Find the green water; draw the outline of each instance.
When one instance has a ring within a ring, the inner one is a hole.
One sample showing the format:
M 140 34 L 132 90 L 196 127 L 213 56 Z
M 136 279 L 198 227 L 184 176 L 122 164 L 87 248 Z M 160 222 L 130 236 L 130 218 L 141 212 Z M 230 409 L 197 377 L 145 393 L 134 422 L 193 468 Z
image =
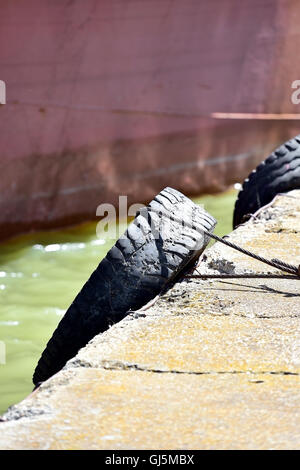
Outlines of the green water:
M 96 235 L 96 223 L 90 223 L 60 231 L 36 233 L 20 237 L 0 245 L 0 415 L 9 406 L 23 399 L 32 389 L 32 374 L 40 355 L 62 316 L 84 283 L 114 242 L 113 240 L 99 240 Z M 216 196 L 206 196 L 193 200 L 201 205 L 219 221 L 215 233 L 222 236 L 232 230 L 232 215 L 236 192 L 232 190 Z M 121 236 L 126 227 L 123 223 L 119 230 Z M 3 346 L 5 350 L 5 364 L 1 363 L 3 359 Z

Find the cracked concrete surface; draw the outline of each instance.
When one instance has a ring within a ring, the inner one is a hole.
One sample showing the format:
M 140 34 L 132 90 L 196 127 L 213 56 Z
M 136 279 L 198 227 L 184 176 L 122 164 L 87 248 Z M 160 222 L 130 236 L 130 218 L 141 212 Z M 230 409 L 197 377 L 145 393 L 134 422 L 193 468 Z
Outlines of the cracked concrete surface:
M 252 449 L 300 449 L 300 381 L 299 280 L 245 279 L 207 280 L 189 279 L 177 284 L 146 311 L 133 313 L 101 335 L 97 336 L 71 360 L 61 372 L 46 382 L 25 400 L 8 411 L 0 424 L 0 448 L 5 449 Z M 230 234 L 230 240 L 269 258 L 277 257 L 293 264 L 300 262 L 300 191 L 293 191 L 287 195 L 278 197 L 274 203 L 254 219 Z M 272 268 L 217 243 L 206 252 L 197 269 L 203 273 L 216 273 L 271 272 Z

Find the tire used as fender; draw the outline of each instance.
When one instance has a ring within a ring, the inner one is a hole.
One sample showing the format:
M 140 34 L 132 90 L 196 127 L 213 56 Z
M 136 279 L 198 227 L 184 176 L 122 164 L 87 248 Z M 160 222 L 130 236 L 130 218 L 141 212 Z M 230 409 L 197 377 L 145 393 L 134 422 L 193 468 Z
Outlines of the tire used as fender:
M 129 311 L 141 308 L 181 275 L 201 254 L 209 242 L 209 237 L 202 232 L 203 228 L 211 233 L 216 225 L 215 219 L 199 206 L 179 192 L 171 188 L 165 188 L 151 201 L 149 205 L 138 213 L 123 235 L 109 251 L 78 294 L 58 325 L 41 356 L 34 373 L 33 382 L 36 386 L 58 372 L 70 359 L 96 335 L 107 330 L 109 326 L 123 319 Z
M 233 220 L 233 227 L 235 228 L 242 223 L 249 219 L 256 211 L 270 202 L 277 194 L 300 188 L 300 134 L 294 138 L 286 142 L 275 150 L 271 155 L 256 167 L 245 180 L 239 193 L 235 204 Z

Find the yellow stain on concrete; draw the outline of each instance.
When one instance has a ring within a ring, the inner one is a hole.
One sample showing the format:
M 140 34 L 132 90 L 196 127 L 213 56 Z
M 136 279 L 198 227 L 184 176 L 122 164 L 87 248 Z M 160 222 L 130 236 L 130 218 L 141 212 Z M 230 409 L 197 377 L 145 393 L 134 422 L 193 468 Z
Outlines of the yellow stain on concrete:
M 54 409 L 54 413 L 32 419 L 24 418 L 15 423 L 5 423 L 5 448 L 66 449 L 179 449 L 292 448 L 296 448 L 299 443 L 299 417 L 295 411 L 298 407 L 300 392 L 298 378 L 294 376 L 240 375 L 185 375 L 127 371 L 105 371 L 98 369 L 86 369 L 80 368 L 71 382 L 51 393 L 48 399 L 48 406 Z M 3 446 L 3 432 L 0 439 Z

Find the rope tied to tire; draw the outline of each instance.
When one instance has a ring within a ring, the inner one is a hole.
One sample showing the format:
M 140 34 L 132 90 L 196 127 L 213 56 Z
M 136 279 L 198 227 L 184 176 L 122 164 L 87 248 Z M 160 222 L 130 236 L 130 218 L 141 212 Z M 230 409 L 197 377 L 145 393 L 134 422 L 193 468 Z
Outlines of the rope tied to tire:
M 68 360 L 72 358 L 95 336 L 107 330 L 114 324 L 122 320 L 132 311 L 137 311 L 155 299 L 161 293 L 182 277 L 201 255 L 212 238 L 276 268 L 285 273 L 281 278 L 286 277 L 290 279 L 300 279 L 300 271 L 298 267 L 277 259 L 268 260 L 217 236 L 212 233 L 217 221 L 207 212 L 178 191 L 168 187 L 162 190 L 148 205 L 137 212 L 135 218 L 129 225 L 123 234 L 100 262 L 73 301 L 50 338 L 38 362 L 33 377 L 33 382 L 36 387 L 63 368 Z M 184 276 L 208 278 L 212 275 Z M 234 277 L 245 277 L 248 275 L 237 275 Z M 217 277 L 224 277 L 220 273 Z M 266 277 L 273 277 L 267 273 Z
M 276 258 L 269 260 L 246 249 L 241 247 L 240 246 L 214 234 L 203 230 L 203 233 L 213 239 L 242 253 L 263 263 L 273 267 L 279 270 L 289 274 L 290 275 L 267 274 L 214 274 L 210 275 L 210 274 L 187 275 L 184 277 L 191 278 L 201 278 L 205 279 L 210 278 L 263 278 L 296 279 L 300 280 L 300 265 L 296 266 L 285 262 Z
M 261 262 L 277 269 L 285 273 L 289 273 L 289 275 L 269 274 L 270 273 L 262 274 L 208 274 L 186 275 L 183 277 L 188 278 L 200 278 L 204 279 L 211 278 L 259 278 L 292 279 L 300 279 L 300 265 L 296 266 L 276 258 L 268 259 L 254 253 L 236 244 L 214 234 L 202 228 L 201 233 L 229 247 Z M 162 210 L 157 211 L 152 208 L 151 210 L 167 217 L 169 217 L 168 213 Z M 171 220 L 175 221 L 180 224 L 182 224 L 184 220 L 172 216 Z M 194 226 L 184 221 L 185 225 L 192 229 L 197 230 Z

